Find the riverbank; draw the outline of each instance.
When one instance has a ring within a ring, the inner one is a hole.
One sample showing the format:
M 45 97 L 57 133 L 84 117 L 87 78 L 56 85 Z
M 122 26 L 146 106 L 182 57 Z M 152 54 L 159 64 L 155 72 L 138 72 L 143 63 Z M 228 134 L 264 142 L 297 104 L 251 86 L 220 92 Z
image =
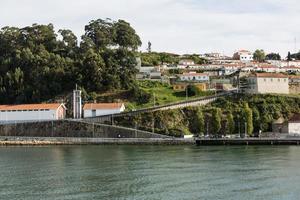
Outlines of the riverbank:
M 300 138 L 255 138 L 233 139 L 193 139 L 171 138 L 92 138 L 58 137 L 10 137 L 0 136 L 0 146 L 28 145 L 30 146 L 33 145 L 193 145 L 204 146 L 208 146 L 239 145 L 300 145 Z
M 196 140 L 192 139 L 168 138 L 85 138 L 63 137 L 0 137 L 0 145 L 4 146 L 9 145 L 107 145 L 163 145 L 194 145 Z
M 221 138 L 223 139 L 196 139 L 195 141 L 198 146 L 203 146 L 222 145 L 300 145 L 300 138 L 250 138 L 230 139 L 225 139 Z

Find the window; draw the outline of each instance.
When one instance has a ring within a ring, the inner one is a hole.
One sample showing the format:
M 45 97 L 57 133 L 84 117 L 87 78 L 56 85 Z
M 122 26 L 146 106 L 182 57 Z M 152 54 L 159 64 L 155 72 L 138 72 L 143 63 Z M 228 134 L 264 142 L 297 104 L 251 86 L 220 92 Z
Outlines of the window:
M 264 82 L 266 82 L 266 78 L 265 77 Z
M 273 82 L 273 78 L 271 78 L 271 82 Z
M 280 82 L 280 79 L 278 79 L 278 82 Z

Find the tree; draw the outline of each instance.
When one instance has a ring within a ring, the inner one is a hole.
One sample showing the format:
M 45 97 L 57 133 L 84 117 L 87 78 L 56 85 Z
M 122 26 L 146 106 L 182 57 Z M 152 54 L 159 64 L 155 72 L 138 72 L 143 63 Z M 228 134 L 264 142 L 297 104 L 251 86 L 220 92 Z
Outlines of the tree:
M 199 88 L 194 85 L 188 85 L 186 89 L 187 91 L 187 95 L 190 96 L 194 96 L 199 95 L 200 91 Z
M 260 49 L 262 50 L 257 49 L 254 53 L 253 56 L 254 60 L 258 61 L 259 62 L 264 62 L 266 55 L 265 57 L 265 53 L 264 50 Z
M 290 61 L 292 61 L 291 53 L 289 51 L 288 53 L 287 60 Z
M 251 108 L 250 109 L 248 103 L 245 103 L 244 106 L 243 110 L 244 112 L 244 119 L 246 124 L 244 125 L 246 125 L 245 129 L 247 132 L 247 134 L 251 136 L 253 132 L 253 116 Z
M 113 42 L 123 48 L 128 48 L 132 50 L 137 50 L 138 47 L 142 44 L 139 36 L 137 35 L 135 30 L 131 27 L 129 23 L 123 20 L 118 20 L 118 21 L 113 23 L 112 30 L 114 34 L 113 35 Z
M 57 35 L 52 24 L 45 25 L 35 24 L 21 28 L 13 27 L 4 27 L 0 31 L 0 103 L 33 103 L 52 99 L 59 95 L 64 95 L 71 91 L 76 84 L 83 86 L 87 93 L 120 89 L 130 89 L 134 84 L 137 71 L 135 68 L 136 64 L 137 49 L 141 44 L 140 38 L 130 24 L 123 20 L 113 21 L 109 19 L 104 20 L 98 19 L 90 22 L 85 28 L 85 33 L 81 38 L 80 46 L 78 46 L 77 36 L 70 30 L 59 30 Z
M 193 112 L 192 111 L 193 115 L 188 117 L 191 118 L 190 131 L 195 134 L 199 134 L 204 133 L 205 129 L 205 124 L 204 117 L 203 113 L 201 109 L 197 107 L 198 108 L 196 108 L 192 110 Z
M 234 134 L 235 126 L 234 120 L 233 116 L 231 112 L 229 112 L 227 116 L 227 129 L 226 133 L 229 135 L 230 135 Z
M 281 57 L 279 53 L 269 53 L 271 54 L 267 54 L 265 59 L 268 60 L 281 60 Z
M 212 111 L 211 127 L 211 129 L 214 135 L 217 135 L 219 132 L 221 128 L 221 109 L 219 108 L 214 108 Z

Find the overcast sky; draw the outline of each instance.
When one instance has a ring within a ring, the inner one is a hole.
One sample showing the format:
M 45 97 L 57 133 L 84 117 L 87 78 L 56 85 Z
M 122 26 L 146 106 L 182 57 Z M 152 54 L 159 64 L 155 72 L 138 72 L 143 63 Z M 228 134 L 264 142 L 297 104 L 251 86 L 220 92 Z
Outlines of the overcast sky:
M 131 23 L 141 38 L 143 45 L 140 50 L 145 50 L 148 41 L 152 41 L 152 49 L 155 51 L 161 51 L 177 53 L 194 53 L 217 52 L 224 53 L 230 55 L 236 50 L 241 49 L 248 49 L 252 51 L 256 49 L 265 49 L 266 52 L 278 52 L 285 56 L 288 51 L 294 51 L 295 47 L 294 40 L 298 37 L 297 50 L 300 46 L 300 0 L 294 0 L 175 0 L 56 0 L 1 0 L 0 5 L 0 26 L 17 26 L 21 27 L 29 25 L 33 23 L 54 24 L 56 29 L 67 28 L 72 30 L 79 36 L 83 35 L 84 26 L 91 20 L 100 18 L 123 19 Z

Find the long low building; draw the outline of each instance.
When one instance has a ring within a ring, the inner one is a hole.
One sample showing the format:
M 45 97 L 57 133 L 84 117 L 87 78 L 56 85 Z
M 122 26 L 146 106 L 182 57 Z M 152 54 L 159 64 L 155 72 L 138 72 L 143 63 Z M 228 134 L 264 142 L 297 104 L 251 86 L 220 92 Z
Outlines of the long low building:
M 107 115 L 116 114 L 125 111 L 125 107 L 124 103 L 87 103 L 89 104 L 85 104 L 83 108 L 83 112 L 84 118 L 100 116 Z
M 248 83 L 248 87 L 246 90 L 247 93 L 258 94 L 276 93 L 279 94 L 289 94 L 289 83 L 288 76 L 284 74 L 276 73 L 258 73 L 250 75 L 247 79 Z
M 32 104 L 10 105 L 0 105 L 0 122 L 22 121 L 30 121 L 49 120 L 57 120 L 64 119 L 66 115 L 66 108 L 64 104 L 56 103 L 53 103 L 49 104 Z

